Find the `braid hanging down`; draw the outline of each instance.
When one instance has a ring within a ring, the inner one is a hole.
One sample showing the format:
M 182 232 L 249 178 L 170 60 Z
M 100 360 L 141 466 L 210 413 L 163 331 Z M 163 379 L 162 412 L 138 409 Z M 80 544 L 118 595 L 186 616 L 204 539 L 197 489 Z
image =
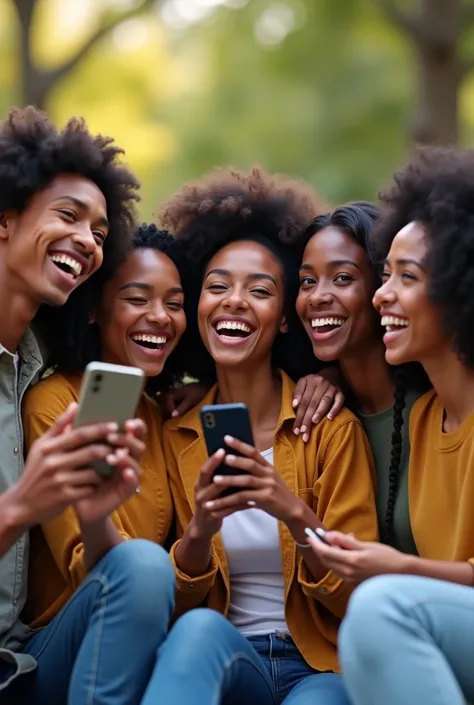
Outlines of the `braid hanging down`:
M 383 542 L 389 545 L 393 545 L 394 541 L 393 521 L 395 505 L 399 482 L 400 475 L 399 471 L 400 467 L 402 448 L 402 439 L 403 413 L 406 403 L 406 387 L 403 370 L 402 368 L 397 368 L 395 372 L 394 408 L 393 425 L 393 429 L 391 443 L 391 457 L 389 469 L 389 491 L 384 525 L 382 533 L 382 538 Z

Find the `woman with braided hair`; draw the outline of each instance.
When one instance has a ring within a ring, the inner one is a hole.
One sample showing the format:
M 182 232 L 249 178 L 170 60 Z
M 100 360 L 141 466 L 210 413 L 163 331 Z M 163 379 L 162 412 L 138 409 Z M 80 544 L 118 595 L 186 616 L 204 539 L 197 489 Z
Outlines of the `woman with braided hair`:
M 408 417 L 410 410 L 426 383 L 422 370 L 418 368 L 416 380 L 412 370 L 387 365 L 380 321 L 372 305 L 373 294 L 382 281 L 369 238 L 382 213 L 374 204 L 355 202 L 337 208 L 332 212 L 316 217 L 308 226 L 303 237 L 304 251 L 300 268 L 300 286 L 296 307 L 304 327 L 311 341 L 316 358 L 323 362 L 337 361 L 347 389 L 347 402 L 362 423 L 374 455 L 377 474 L 377 504 L 379 527 L 382 540 L 408 553 L 417 553 L 411 530 L 408 501 L 408 460 L 409 456 Z
M 410 517 L 419 556 L 408 555 L 390 547 L 330 531 L 326 536 L 329 545 L 313 540 L 314 550 L 326 566 L 344 578 L 361 584 L 353 595 L 340 636 L 340 654 L 346 682 L 354 705 L 383 702 L 387 705 L 463 705 L 474 700 L 474 674 L 471 663 L 474 646 L 474 515 L 471 508 L 474 494 L 474 338 L 471 331 L 474 314 L 474 150 L 464 152 L 443 148 L 423 148 L 395 178 L 393 187 L 381 197 L 386 212 L 374 241 L 384 262 L 383 283 L 373 298 L 385 332 L 386 360 L 393 365 L 421 363 L 434 387 L 415 402 L 410 417 L 410 461 L 409 465 Z

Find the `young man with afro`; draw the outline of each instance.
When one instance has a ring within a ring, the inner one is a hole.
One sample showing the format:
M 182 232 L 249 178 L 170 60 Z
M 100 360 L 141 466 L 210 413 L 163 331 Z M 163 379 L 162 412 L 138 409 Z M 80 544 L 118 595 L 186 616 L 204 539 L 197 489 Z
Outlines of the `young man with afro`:
M 58 130 L 42 112 L 30 107 L 12 110 L 0 128 L 0 445 L 0 692 L 0 702 L 15 703 L 125 704 L 138 703 L 146 687 L 160 639 L 164 636 L 173 606 L 174 581 L 167 555 L 156 545 L 143 541 L 125 541 L 109 532 L 101 517 L 105 506 L 113 510 L 135 490 L 145 431 L 142 422 L 130 421 L 127 437 L 114 433 L 110 424 L 99 424 L 71 430 L 75 409 L 70 407 L 49 431 L 33 445 L 25 462 L 23 456 L 23 434 L 20 409 L 25 390 L 36 380 L 45 362 L 30 324 L 47 320 L 47 308 L 62 306 L 85 280 L 84 289 L 119 261 L 132 233 L 139 182 L 119 160 L 122 151 L 111 138 L 91 135 L 82 119 L 71 119 L 63 130 Z M 27 593 L 28 529 L 63 511 L 69 504 L 74 504 L 88 549 L 88 577 L 54 621 L 45 630 L 33 632 L 20 619 Z M 106 485 L 90 468 L 91 460 L 111 454 L 117 462 L 116 478 Z M 155 596 L 162 593 L 166 615 L 152 610 Z

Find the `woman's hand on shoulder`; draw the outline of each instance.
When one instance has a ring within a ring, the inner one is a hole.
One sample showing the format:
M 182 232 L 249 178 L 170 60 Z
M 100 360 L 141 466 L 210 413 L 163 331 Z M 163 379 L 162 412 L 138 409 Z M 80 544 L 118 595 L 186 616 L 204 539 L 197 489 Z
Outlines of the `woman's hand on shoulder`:
M 339 377 L 339 373 L 335 368 L 329 367 L 316 374 L 308 375 L 300 379 L 295 388 L 293 396 L 293 406 L 296 410 L 296 418 L 292 429 L 297 436 L 301 433 L 304 443 L 309 440 L 311 425 L 319 423 L 325 416 L 331 420 L 339 414 L 344 405 L 345 397 L 336 381 Z
M 165 418 L 181 416 L 189 410 L 200 403 L 208 391 L 208 388 L 198 383 L 190 383 L 176 388 L 170 389 L 162 393 L 162 407 Z

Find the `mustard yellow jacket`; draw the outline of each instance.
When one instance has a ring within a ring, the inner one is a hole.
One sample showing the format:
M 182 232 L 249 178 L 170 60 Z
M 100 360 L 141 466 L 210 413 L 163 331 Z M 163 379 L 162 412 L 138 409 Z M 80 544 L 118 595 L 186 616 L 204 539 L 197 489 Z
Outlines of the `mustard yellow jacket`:
M 289 488 L 311 507 L 325 527 L 353 533 L 360 539 L 373 541 L 378 539 L 377 519 L 375 503 L 373 461 L 368 443 L 360 423 L 352 413 L 345 408 L 333 421 L 324 420 L 312 428 L 310 439 L 306 444 L 292 430 L 295 414 L 292 405 L 294 383 L 282 372 L 282 405 L 274 440 L 274 465 Z M 285 617 L 291 636 L 307 662 L 316 670 L 338 670 L 336 646 L 339 623 L 345 612 L 351 588 L 331 571 L 319 582 L 315 583 L 296 547 L 293 537 L 285 524 L 279 523 L 279 529 L 285 589 Z M 163 445 L 178 526 L 178 536 L 182 536 L 195 511 L 194 488 L 200 469 L 208 457 L 199 418 L 199 408 L 194 408 L 182 417 L 168 421 L 164 426 Z M 177 574 L 177 609 L 180 613 L 204 604 L 226 615 L 230 599 L 230 577 L 223 544 L 219 534 L 214 537 L 211 565 L 204 575 L 191 578 L 177 569 L 174 556 L 177 542 L 170 553 Z M 217 390 L 215 386 L 204 399 L 203 404 L 213 404 Z

